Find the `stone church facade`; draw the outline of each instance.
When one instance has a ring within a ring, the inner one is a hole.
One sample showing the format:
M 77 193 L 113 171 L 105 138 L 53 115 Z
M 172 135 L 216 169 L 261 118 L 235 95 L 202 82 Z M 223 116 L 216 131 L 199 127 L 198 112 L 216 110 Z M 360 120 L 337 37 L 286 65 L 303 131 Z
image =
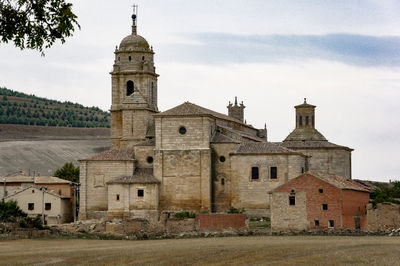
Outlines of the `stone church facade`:
M 154 51 L 145 39 L 137 34 L 135 16 L 133 16 L 132 33 L 123 39 L 115 51 L 115 58 L 112 73 L 111 139 L 113 144 L 110 150 L 80 161 L 80 177 L 81 185 L 79 219 L 108 218 L 138 218 L 157 219 L 161 212 L 175 212 L 184 210 L 198 212 L 224 212 L 231 208 L 244 208 L 249 215 L 266 216 L 269 210 L 269 192 L 308 171 L 326 174 L 336 174 L 347 179 L 351 179 L 351 153 L 352 149 L 328 142 L 323 135 L 315 129 L 315 106 L 306 103 L 296 106 L 296 128 L 286 139 L 278 143 L 269 142 L 267 138 L 267 129 L 256 129 L 244 121 L 244 105 L 236 100 L 228 105 L 228 115 L 221 114 L 189 102 L 184 103 L 164 112 L 159 111 L 157 105 L 158 77 L 154 63 Z

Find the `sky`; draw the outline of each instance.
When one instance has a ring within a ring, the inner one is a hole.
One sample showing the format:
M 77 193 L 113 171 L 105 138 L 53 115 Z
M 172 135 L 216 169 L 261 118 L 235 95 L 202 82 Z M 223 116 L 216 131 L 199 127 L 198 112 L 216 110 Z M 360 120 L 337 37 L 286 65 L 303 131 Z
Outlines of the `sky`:
M 271 1 L 261 0 L 205 0 L 201 1 L 165 0 L 108 1 L 102 0 L 73 0 L 73 7 L 81 27 L 64 45 L 58 43 L 46 51 L 43 58 L 38 51 L 19 50 L 11 44 L 0 44 L 0 86 L 53 99 L 75 102 L 108 110 L 111 104 L 111 79 L 109 74 L 113 64 L 115 47 L 131 30 L 132 3 L 138 4 L 138 34 L 146 38 L 155 51 L 156 72 L 160 75 L 158 82 L 159 109 L 163 111 L 188 101 L 222 113 L 227 113 L 226 105 L 236 97 L 245 104 L 245 118 L 247 123 L 259 128 L 268 127 L 268 140 L 281 141 L 295 128 L 295 105 L 301 104 L 306 97 L 307 102 L 316 106 L 316 128 L 331 142 L 353 148 L 352 159 L 352 178 L 385 181 L 400 179 L 400 91 L 400 0 L 338 0 L 334 1 L 290 0 Z

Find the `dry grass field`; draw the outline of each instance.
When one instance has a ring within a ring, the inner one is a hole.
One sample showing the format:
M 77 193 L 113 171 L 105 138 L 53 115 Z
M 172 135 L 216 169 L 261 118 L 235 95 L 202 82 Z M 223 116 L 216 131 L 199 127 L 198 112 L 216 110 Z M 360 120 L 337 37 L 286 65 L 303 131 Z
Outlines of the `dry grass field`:
M 6 175 L 21 170 L 27 173 L 31 168 L 31 174 L 36 173 L 43 175 L 51 175 L 66 162 L 71 161 L 78 165 L 77 159 L 86 158 L 102 151 L 106 148 L 110 147 L 110 129 L 106 128 L 73 128 L 34 126 L 16 125 L 8 125 L 0 124 L 0 175 Z
M 400 237 L 357 237 L 315 236 L 263 236 L 261 237 L 236 237 L 158 240 L 136 241 L 112 240 L 27 240 L 5 241 L 0 242 L 0 264 L 5 265 L 124 265 L 146 264 L 167 265 L 202 265 L 206 264 L 217 265 L 229 264 L 234 265 L 248 264 L 253 265 L 400 265 Z

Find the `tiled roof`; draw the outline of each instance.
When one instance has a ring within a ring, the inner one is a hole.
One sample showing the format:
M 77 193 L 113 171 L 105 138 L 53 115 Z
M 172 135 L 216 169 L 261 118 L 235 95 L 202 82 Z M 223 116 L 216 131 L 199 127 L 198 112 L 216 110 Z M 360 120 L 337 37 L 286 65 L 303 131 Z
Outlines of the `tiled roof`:
M 325 148 L 340 149 L 344 149 L 353 150 L 350 148 L 345 146 L 341 146 L 327 141 L 318 141 L 310 140 L 308 141 L 288 141 L 280 142 L 279 144 L 285 147 L 292 149 L 296 149 L 296 148 L 300 149 L 319 148 Z
M 239 120 L 229 116 L 208 109 L 189 102 L 186 102 L 173 108 L 155 115 L 156 116 L 185 116 L 204 115 L 208 115 L 217 118 L 234 122 L 241 124 L 245 126 L 253 128 L 252 127 L 252 126 L 245 124 Z
M 318 131 L 314 128 L 296 128 L 288 135 L 284 141 L 294 141 L 313 140 L 326 141 L 326 138 Z
M 304 155 L 302 154 L 294 151 L 281 146 L 280 145 L 268 142 L 247 142 L 241 144 L 235 153 L 236 154 L 291 154 Z
M 50 176 L 34 176 L 36 177 L 30 176 L 11 176 L 9 177 L 5 177 L 6 182 L 9 183 L 33 183 L 38 184 L 45 183 L 60 184 L 71 183 L 70 181 L 56 177 Z
M 372 191 L 377 190 L 380 188 L 376 186 L 369 181 L 365 180 L 352 179 L 351 182 L 355 183 L 355 184 L 360 186 L 366 189 Z
M 16 195 L 24 191 L 29 189 L 33 189 L 37 190 L 41 192 L 41 190 L 37 187 L 32 185 L 32 186 L 25 187 L 21 189 L 16 191 L 12 194 L 5 197 L 6 198 L 8 198 Z M 70 197 L 62 195 L 57 194 L 52 190 L 45 190 L 44 192 L 53 196 L 64 199 L 69 199 Z
M 233 133 L 243 138 L 245 138 L 253 141 L 260 142 L 265 142 L 266 140 L 257 136 L 253 135 L 250 134 L 246 132 L 233 129 L 229 127 L 224 126 L 217 124 L 218 127 Z
M 240 141 L 236 140 L 233 139 L 221 133 L 216 131 L 211 140 L 211 143 L 240 143 Z
M 358 185 L 356 183 L 333 174 L 327 174 L 311 173 L 307 173 L 326 182 L 340 189 L 354 190 L 361 191 L 369 192 L 369 190 Z
M 148 139 L 148 140 L 135 144 L 134 146 L 155 146 L 155 139 Z
M 153 175 L 153 168 L 137 167 L 134 171 L 133 175 L 126 175 L 117 177 L 110 181 L 106 183 L 108 184 L 120 184 L 141 183 L 160 183 Z
M 111 149 L 95 155 L 91 157 L 85 159 L 79 160 L 82 161 L 116 161 L 133 160 L 133 152 L 134 152 L 133 148 L 129 148 L 125 149 L 126 148 L 121 148 L 119 149 Z

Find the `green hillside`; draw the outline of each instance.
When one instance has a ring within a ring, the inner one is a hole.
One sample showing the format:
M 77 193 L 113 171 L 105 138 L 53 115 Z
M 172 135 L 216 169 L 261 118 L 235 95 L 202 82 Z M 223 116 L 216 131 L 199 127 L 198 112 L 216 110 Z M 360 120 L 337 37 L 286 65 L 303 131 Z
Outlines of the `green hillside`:
M 85 107 L 81 104 L 73 103 L 68 101 L 64 102 L 38 97 L 34 95 L 30 95 L 0 87 L 0 124 L 22 124 L 27 125 L 50 126 L 77 127 L 110 127 L 110 113 L 103 111 L 97 107 Z

